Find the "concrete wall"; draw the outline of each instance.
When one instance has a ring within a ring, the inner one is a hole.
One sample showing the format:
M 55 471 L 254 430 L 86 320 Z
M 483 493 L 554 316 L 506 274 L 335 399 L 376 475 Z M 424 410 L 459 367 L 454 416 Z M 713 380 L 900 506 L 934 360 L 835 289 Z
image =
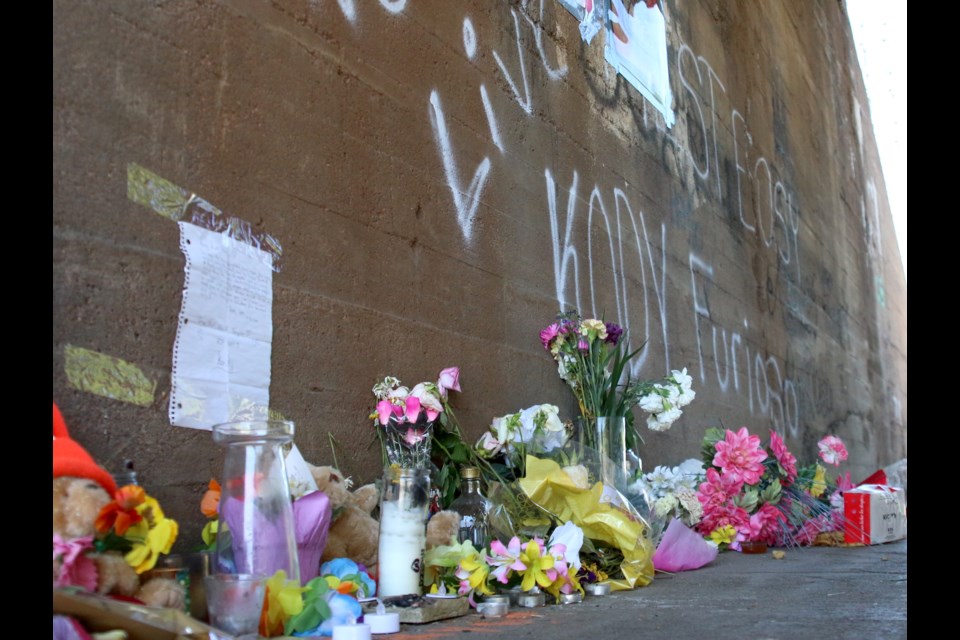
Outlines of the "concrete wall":
M 222 455 L 207 433 L 169 426 L 166 409 L 184 266 L 176 224 L 128 193 L 128 172 L 141 166 L 281 242 L 283 269 L 274 276 L 271 406 L 298 425 L 297 441 L 309 461 L 332 463 L 328 433 L 336 437 L 339 466 L 361 482 L 372 480 L 380 465 L 368 420 L 373 382 L 388 373 L 414 384 L 453 364 L 461 366 L 463 389 L 454 404 L 468 435 L 478 436 L 493 416 L 550 401 L 572 418 L 576 407 L 536 336 L 561 306 L 620 319 L 645 346 L 638 372 L 650 378 L 686 366 L 694 377 L 697 399 L 670 432 L 646 436 L 647 466 L 695 456 L 706 426 L 779 430 L 801 459 L 812 459 L 819 437 L 835 432 L 848 443 L 855 477 L 907 455 L 906 289 L 861 77 L 841 1 L 769 2 L 666 1 L 670 75 L 677 123 L 671 129 L 645 99 L 603 60 L 603 33 L 588 46 L 581 42 L 575 19 L 554 0 L 521 2 L 414 0 L 171 1 L 166 2 L 54 2 L 53 392 L 77 438 L 108 468 L 135 458 L 143 482 L 181 524 L 186 547 L 199 540 L 199 498 L 208 479 L 219 474 Z

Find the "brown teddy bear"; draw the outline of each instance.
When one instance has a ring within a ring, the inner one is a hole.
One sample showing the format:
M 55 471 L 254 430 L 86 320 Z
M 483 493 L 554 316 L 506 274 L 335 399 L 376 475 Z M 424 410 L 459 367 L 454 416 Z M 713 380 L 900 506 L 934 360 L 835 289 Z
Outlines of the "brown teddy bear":
M 379 533 L 379 522 L 370 515 L 379 503 L 379 492 L 374 484 L 367 484 L 351 492 L 351 480 L 332 466 L 315 466 L 308 463 L 308 467 L 319 489 L 328 496 L 334 511 L 334 519 L 331 526 L 322 558 L 324 562 L 336 558 L 345 557 L 365 566 L 371 571 L 375 571 L 377 564 Z M 427 549 L 456 542 L 460 518 L 455 511 L 440 511 L 429 520 L 427 528 Z
M 95 522 L 102 508 L 111 502 L 118 489 L 111 475 L 96 463 L 85 449 L 70 437 L 59 408 L 53 404 L 53 521 L 54 549 L 53 568 L 54 586 L 76 585 L 84 587 L 99 594 L 133 597 L 150 606 L 184 609 L 185 588 L 176 581 L 164 578 L 148 579 L 141 584 L 141 578 L 120 553 L 115 551 L 97 553 L 92 550 L 92 541 L 96 535 Z

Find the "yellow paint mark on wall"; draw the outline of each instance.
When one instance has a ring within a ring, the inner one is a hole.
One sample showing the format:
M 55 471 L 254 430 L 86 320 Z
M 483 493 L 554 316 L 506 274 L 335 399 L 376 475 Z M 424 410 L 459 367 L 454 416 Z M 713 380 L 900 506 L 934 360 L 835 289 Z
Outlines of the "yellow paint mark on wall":
M 151 380 L 134 364 L 84 348 L 67 345 L 64 350 L 65 358 L 64 368 L 70 384 L 79 390 L 101 396 L 146 407 L 153 404 L 157 382 Z
M 188 191 L 176 185 L 143 167 L 135 163 L 129 163 L 127 169 L 128 187 L 128 198 L 133 201 L 152 210 L 158 214 L 173 221 L 184 219 L 189 205 L 195 202 L 214 216 L 219 216 L 221 211 Z

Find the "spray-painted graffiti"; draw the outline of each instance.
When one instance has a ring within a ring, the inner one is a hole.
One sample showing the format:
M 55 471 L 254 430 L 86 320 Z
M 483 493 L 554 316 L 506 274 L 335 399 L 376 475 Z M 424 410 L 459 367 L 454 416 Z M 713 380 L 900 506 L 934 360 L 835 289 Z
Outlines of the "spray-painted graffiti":
M 769 416 L 775 430 L 795 437 L 799 435 L 799 404 L 796 385 L 793 380 L 784 377 L 780 361 L 773 355 L 765 356 L 746 338 L 750 323 L 743 318 L 743 333 L 725 328 L 711 311 L 710 293 L 722 294 L 714 285 L 715 272 L 713 266 L 692 252 L 689 257 L 694 327 L 697 341 L 699 379 L 705 385 L 710 377 L 705 362 L 712 359 L 714 378 L 722 393 L 733 392 L 741 397 L 746 392 L 750 412 Z
M 594 185 L 590 193 L 586 216 L 577 216 L 579 206 L 578 191 L 579 176 L 574 170 L 567 194 L 565 215 L 561 216 L 558 203 L 558 188 L 549 168 L 545 175 L 548 210 L 550 223 L 556 296 L 560 307 L 567 310 L 575 300 L 576 308 L 584 312 L 589 309 L 596 317 L 608 310 L 597 303 L 597 292 L 612 291 L 617 317 L 630 334 L 635 345 L 654 335 L 654 323 L 659 322 L 664 356 L 664 371 L 670 371 L 670 364 L 666 296 L 666 225 L 660 224 L 660 248 L 652 248 L 643 211 L 634 212 L 627 196 L 620 188 L 613 189 L 613 219 L 599 187 Z M 638 376 L 651 350 L 645 348 L 631 364 L 631 375 Z M 585 268 L 581 271 L 577 246 L 585 246 L 587 251 Z M 589 296 L 589 307 L 584 306 L 581 284 L 586 284 Z M 596 243 L 593 238 L 596 222 L 600 222 L 601 236 Z M 632 292 L 639 292 L 643 304 L 632 304 Z M 633 321 L 638 313 L 642 315 L 643 333 L 638 332 L 640 324 Z M 602 281 L 595 272 L 601 271 L 601 267 L 610 281 Z M 598 258 L 594 258 L 594 246 L 604 247 L 598 251 Z M 572 298 L 567 294 L 572 288 Z
M 469 186 L 464 191 L 458 168 L 454 158 L 451 140 L 439 96 L 436 91 L 431 91 L 429 103 L 429 115 L 435 138 L 439 147 L 447 182 L 451 192 L 456 210 L 457 220 L 467 243 L 471 241 L 476 214 L 482 190 L 489 177 L 490 160 L 485 156 L 475 170 Z

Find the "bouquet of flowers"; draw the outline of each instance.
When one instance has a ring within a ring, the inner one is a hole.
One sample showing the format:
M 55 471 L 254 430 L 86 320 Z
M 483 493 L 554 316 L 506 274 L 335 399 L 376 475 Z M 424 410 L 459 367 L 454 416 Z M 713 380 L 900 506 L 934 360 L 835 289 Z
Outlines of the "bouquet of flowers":
M 671 376 L 659 381 L 641 381 L 632 379 L 628 366 L 630 361 L 644 346 L 630 352 L 623 328 L 617 324 L 595 319 L 582 319 L 576 310 L 558 315 L 555 321 L 540 332 L 541 343 L 556 361 L 559 375 L 573 391 L 577 399 L 581 415 L 586 422 L 602 417 L 624 417 L 627 423 L 626 448 L 635 449 L 637 439 L 643 440 L 633 427 L 633 407 L 638 406 L 648 413 L 647 427 L 655 431 L 666 431 L 682 414 L 681 409 L 694 399 L 695 393 L 691 387 L 692 378 L 684 371 L 672 371 Z M 584 444 L 596 448 L 590 433 L 584 433 Z
M 569 439 L 572 428 L 559 420 L 559 409 L 556 405 L 543 404 L 529 407 L 518 412 L 493 419 L 489 430 L 484 433 L 478 441 L 475 448 L 479 456 L 490 459 L 503 455 L 507 466 L 521 469 L 523 458 L 528 451 L 532 453 L 543 453 L 563 448 Z
M 460 391 L 458 367 L 451 367 L 441 371 L 437 382 L 422 382 L 410 389 L 402 384 L 398 378 L 389 375 L 373 386 L 373 393 L 378 401 L 374 412 L 370 415 L 380 440 L 385 462 L 407 468 L 419 468 L 427 465 L 431 455 L 431 441 L 435 423 L 449 412 L 448 391 Z
M 771 430 L 769 445 L 761 448 L 759 436 L 751 436 L 744 426 L 737 432 L 708 429 L 702 445 L 703 460 L 709 467 L 697 495 L 703 506 L 704 515 L 697 529 L 716 542 L 738 550 L 741 541 L 759 541 L 778 546 L 796 546 L 813 544 L 819 534 L 843 531 L 843 491 L 853 487 L 848 473 L 833 483 L 827 480 L 825 468 L 818 462 L 800 468 L 779 434 Z M 837 465 L 848 456 L 840 438 L 830 435 L 819 442 L 820 457 L 824 462 Z
M 642 496 L 650 507 L 650 511 L 659 521 L 666 522 L 673 516 L 691 528 L 699 523 L 703 515 L 703 508 L 697 497 L 697 489 L 705 478 L 704 466 L 699 460 L 690 459 L 675 467 L 658 466 L 651 472 L 640 476 L 626 488 L 629 494 Z
M 461 595 L 467 595 L 470 602 L 475 605 L 474 595 L 492 595 L 497 582 L 505 588 L 518 586 L 525 592 L 542 589 L 557 597 L 561 593 L 584 592 L 577 574 L 581 568 L 580 553 L 585 538 L 581 528 L 569 521 L 555 529 L 548 539 L 537 537 L 524 539 L 514 535 L 507 544 L 494 539 L 488 548 L 477 550 L 470 542 L 441 546 L 430 550 L 425 557 L 425 582 L 431 584 L 432 593 L 455 591 Z

